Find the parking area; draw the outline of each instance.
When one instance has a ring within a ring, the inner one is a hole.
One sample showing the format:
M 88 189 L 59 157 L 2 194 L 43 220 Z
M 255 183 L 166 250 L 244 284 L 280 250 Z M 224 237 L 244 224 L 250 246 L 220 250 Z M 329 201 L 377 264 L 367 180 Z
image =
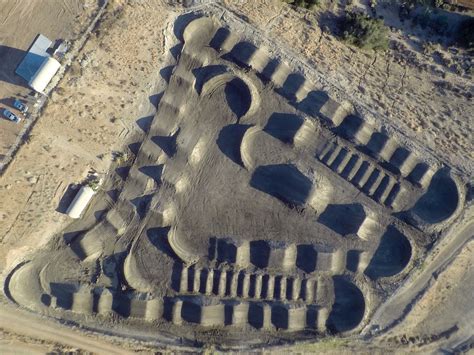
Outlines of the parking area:
M 14 100 L 19 99 L 32 108 L 35 101 L 34 91 L 28 87 L 28 82 L 15 73 L 17 67 L 24 57 L 32 43 L 38 34 L 43 34 L 52 40 L 61 39 L 73 40 L 80 34 L 81 24 L 92 12 L 95 6 L 95 2 L 78 0 L 64 1 L 55 0 L 49 1 L 21 0 L 0 1 L 0 13 L 4 15 L 0 24 L 0 162 L 4 159 L 10 148 L 15 142 L 22 131 L 29 115 L 24 116 L 13 107 Z M 18 124 L 8 120 L 3 114 L 5 109 L 7 109 L 22 119 Z

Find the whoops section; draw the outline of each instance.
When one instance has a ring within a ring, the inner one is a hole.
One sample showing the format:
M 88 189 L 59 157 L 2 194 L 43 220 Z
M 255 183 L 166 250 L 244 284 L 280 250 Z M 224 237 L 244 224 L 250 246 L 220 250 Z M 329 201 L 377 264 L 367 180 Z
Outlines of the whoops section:
M 364 122 L 350 102 L 337 102 L 326 92 L 290 66 L 288 57 L 273 55 L 266 47 L 238 37 L 212 17 L 182 17 L 177 22 L 170 48 L 175 60 L 168 83 L 149 128 L 140 141 L 132 142 L 134 161 L 111 172 L 111 181 L 118 177 L 117 198 L 101 219 L 86 227 L 87 215 L 59 237 L 65 242 L 15 269 L 7 280 L 6 290 L 12 300 L 35 311 L 86 324 L 98 316 L 105 326 L 118 320 L 131 329 L 158 329 L 177 338 L 193 339 L 210 327 L 229 327 L 221 342 L 242 335 L 251 345 L 261 342 L 260 332 L 273 332 L 280 329 L 292 333 L 291 339 L 338 333 L 348 335 L 358 332 L 369 322 L 371 316 L 421 259 L 436 235 L 433 231 L 440 230 L 457 216 L 464 203 L 462 190 L 449 172 L 426 162 L 378 128 Z M 444 201 L 443 188 L 449 189 L 449 200 Z

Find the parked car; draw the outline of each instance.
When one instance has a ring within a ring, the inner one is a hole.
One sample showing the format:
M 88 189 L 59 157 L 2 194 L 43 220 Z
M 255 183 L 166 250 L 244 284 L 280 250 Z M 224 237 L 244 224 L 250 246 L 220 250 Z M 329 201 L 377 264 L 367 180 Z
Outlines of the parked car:
M 3 114 L 4 117 L 13 122 L 18 123 L 22 120 L 17 116 L 7 109 L 4 109 Z
M 16 99 L 13 104 L 14 107 L 24 114 L 26 114 L 28 110 L 28 106 L 27 106 L 23 103 L 20 100 Z

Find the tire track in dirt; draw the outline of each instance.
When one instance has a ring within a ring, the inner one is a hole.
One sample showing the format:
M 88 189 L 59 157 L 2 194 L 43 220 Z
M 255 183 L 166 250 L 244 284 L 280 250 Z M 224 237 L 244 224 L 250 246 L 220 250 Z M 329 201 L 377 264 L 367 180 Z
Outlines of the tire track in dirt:
M 10 307 L 5 305 L 0 305 L 0 328 L 7 330 L 13 333 L 24 335 L 31 337 L 62 344 L 94 353 L 103 354 L 131 354 L 136 352 L 129 351 L 101 340 L 84 335 L 72 330 L 41 319 L 37 319 L 26 314 L 21 314 Z

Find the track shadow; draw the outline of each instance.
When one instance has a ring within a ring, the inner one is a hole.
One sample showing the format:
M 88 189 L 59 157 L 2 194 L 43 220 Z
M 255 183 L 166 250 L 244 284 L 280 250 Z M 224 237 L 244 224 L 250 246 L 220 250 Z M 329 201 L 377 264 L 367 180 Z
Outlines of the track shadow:
M 209 260 L 215 260 L 219 263 L 225 263 L 227 262 L 232 264 L 236 262 L 237 252 L 237 248 L 232 241 L 233 240 L 222 238 L 216 238 L 214 237 L 210 239 L 209 248 Z
M 358 269 L 360 261 L 360 257 L 362 252 L 357 250 L 349 250 L 347 253 L 346 263 L 346 267 L 349 271 L 356 272 Z
M 151 244 L 171 258 L 177 260 L 180 258 L 175 254 L 168 241 L 168 233 L 171 227 L 158 227 L 156 228 L 151 228 L 146 231 L 146 234 Z
M 264 315 L 264 311 L 263 306 L 256 303 L 252 303 L 249 305 L 248 320 L 250 325 L 257 329 L 261 329 L 263 327 Z
M 173 73 L 174 65 L 170 65 L 165 67 L 160 70 L 160 76 L 167 82 L 165 83 L 169 83 L 171 77 Z
M 180 43 L 170 48 L 170 52 L 174 59 L 177 61 L 182 51 L 183 47 L 183 43 Z
M 102 209 L 104 210 L 99 210 L 94 212 L 94 216 L 97 221 L 100 221 L 106 213 L 107 213 L 108 209 Z
M 118 314 L 123 317 L 127 318 L 130 316 L 131 312 L 131 299 L 125 294 L 117 293 L 113 298 L 112 305 L 112 309 Z
M 182 319 L 186 321 L 191 323 L 195 323 L 199 324 L 201 321 L 201 315 L 202 311 L 200 306 L 197 304 L 192 302 L 186 301 L 184 301 L 182 306 L 181 313 Z
M 118 189 L 114 189 L 107 191 L 107 194 L 113 202 L 117 201 L 118 197 L 119 196 L 121 191 Z
M 257 49 L 252 43 L 244 41 L 238 43 L 232 48 L 231 52 L 226 54 L 221 57 L 226 60 L 235 62 L 242 67 L 249 68 L 249 62 L 252 56 L 253 56 Z
M 263 69 L 261 73 L 257 73 L 257 75 L 264 83 L 268 83 L 273 75 L 276 71 L 280 64 L 280 60 L 278 59 L 272 58 L 266 65 Z
M 324 91 L 311 91 L 297 106 L 298 109 L 307 114 L 311 116 L 316 116 L 319 112 L 321 108 L 329 99 L 328 94 Z
M 23 50 L 3 45 L 0 45 L 0 81 L 26 88 L 28 88 L 26 80 L 15 74 L 15 70 L 25 56 L 27 52 Z M 45 58 L 37 55 L 38 69 Z M 36 55 L 32 54 L 29 55 L 33 58 Z
M 159 92 L 161 93 L 154 94 L 150 96 L 149 97 L 149 102 L 156 108 L 158 108 L 158 106 L 164 94 L 164 92 Z M 165 67 L 168 68 L 170 67 Z M 161 70 L 160 73 L 161 75 Z
M 300 74 L 298 73 L 290 73 L 280 89 L 276 90 L 285 97 L 289 97 L 290 100 L 296 100 L 296 94 L 298 90 L 302 87 L 306 79 Z
M 379 132 L 374 132 L 369 140 L 366 145 L 369 154 L 376 157 L 382 150 L 386 144 L 388 140 L 388 136 Z
M 136 123 L 141 130 L 146 133 L 149 129 L 153 120 L 153 117 L 155 116 L 145 116 L 147 117 L 143 117 L 137 120 Z
M 449 175 L 447 169 L 440 169 L 433 177 L 426 193 L 418 200 L 413 209 L 413 213 L 427 223 L 431 224 L 438 223 L 450 217 L 455 211 L 459 202 L 459 193 L 455 182 Z
M 266 125 L 263 130 L 269 134 L 285 143 L 292 144 L 295 135 L 298 130 L 302 125 L 304 121 L 300 116 L 294 114 L 284 113 L 273 113 L 270 117 Z
M 104 257 L 102 264 L 102 271 L 104 275 L 113 280 L 113 279 L 117 278 L 119 282 L 117 283 L 116 287 L 119 287 L 120 284 L 127 284 L 123 269 L 123 263 L 128 254 L 127 250 L 126 251 L 118 252 Z
M 125 181 L 127 178 L 131 168 L 130 166 L 125 166 L 123 167 L 119 167 L 115 169 L 116 174 L 123 180 Z
M 410 261 L 412 250 L 410 243 L 404 235 L 393 226 L 389 226 L 381 238 L 380 243 L 373 256 L 367 268 L 364 273 L 373 280 L 383 277 L 387 277 L 395 275 L 402 271 Z
M 265 268 L 268 266 L 271 249 L 269 243 L 263 240 L 254 241 L 250 242 L 250 260 L 252 264 L 259 268 Z
M 347 331 L 355 328 L 361 321 L 364 315 L 365 309 L 365 301 L 362 293 L 357 286 L 346 280 L 340 276 L 333 277 L 335 297 L 335 303 L 334 303 L 326 324 L 329 331 L 333 333 L 337 333 Z
M 356 234 L 367 216 L 361 204 L 330 204 L 318 218 L 318 222 L 324 225 L 339 234 L 344 236 L 351 234 Z
M 419 162 L 407 177 L 408 180 L 414 184 L 420 186 L 419 182 L 422 178 L 427 172 L 429 168 L 429 166 L 425 163 L 423 162 Z
M 310 244 L 301 244 L 297 246 L 297 253 L 296 266 L 300 269 L 307 273 L 311 273 L 316 269 L 317 257 L 317 253 L 314 247 L 314 245 Z
M 389 163 L 390 167 L 386 166 L 383 166 L 389 169 L 391 171 L 397 174 L 401 174 L 400 173 L 399 167 L 403 166 L 403 163 L 407 160 L 411 153 L 405 148 L 401 147 L 398 147 L 392 155 L 389 161 Z
M 179 41 L 184 42 L 183 34 L 185 29 L 189 23 L 198 18 L 202 16 L 198 13 L 192 12 L 188 13 L 178 16 L 174 23 L 173 30 L 174 34 Z
M 171 136 L 155 136 L 151 137 L 152 142 L 159 146 L 168 156 L 168 157 L 172 157 L 176 154 L 177 150 L 177 137 L 179 133 L 179 131 L 177 132 Z
M 63 238 L 66 244 L 67 244 L 71 243 L 74 239 L 83 233 L 87 231 L 88 230 L 76 230 L 78 231 L 67 232 L 63 234 Z
M 228 72 L 228 68 L 223 65 L 210 65 L 202 67 L 191 70 L 195 78 L 195 82 L 194 86 L 197 93 L 202 94 L 202 89 L 205 83 L 214 77 Z
M 274 326 L 278 329 L 288 329 L 289 323 L 288 308 L 282 305 L 277 305 L 272 307 L 271 316 L 271 321 Z
M 266 193 L 278 199 L 291 208 L 303 205 L 308 197 L 312 187 L 312 182 L 304 175 L 292 164 L 280 164 L 278 165 L 272 165 L 260 166 L 256 169 L 252 176 L 250 183 L 251 186 L 256 189 Z
M 213 38 L 210 42 L 210 47 L 215 48 L 213 49 L 219 50 L 225 41 L 230 35 L 230 30 L 225 28 L 221 27 L 216 32 Z
M 353 115 L 348 115 L 348 116 L 344 118 L 343 122 L 337 127 L 332 130 L 336 135 L 339 135 L 347 139 L 351 140 L 362 127 L 364 125 L 364 121 L 359 116 Z
M 240 151 L 240 147 L 242 139 L 247 129 L 251 127 L 250 125 L 237 124 L 233 124 L 224 127 L 220 132 L 216 142 L 218 146 L 221 151 L 225 155 L 232 161 L 236 164 L 243 166 Z
M 128 145 L 129 150 L 136 156 L 137 156 L 142 143 L 140 142 L 136 142 Z
M 171 280 L 171 287 L 174 291 L 179 292 L 181 287 L 180 288 L 181 280 L 181 276 L 183 268 L 183 264 L 180 262 L 175 262 L 173 265 Z
M 252 96 L 249 88 L 245 82 L 238 78 L 236 78 L 228 82 L 227 82 L 224 90 L 227 103 L 233 113 L 239 118 L 246 114 L 251 106 L 252 100 Z
M 54 283 L 50 283 L 50 287 L 52 296 L 56 297 L 56 304 L 57 306 L 66 310 L 70 310 L 72 308 L 73 300 L 73 293 L 77 292 L 77 288 L 75 284 L 56 283 L 52 282 Z
M 163 172 L 164 166 L 165 165 L 162 164 L 158 165 L 144 166 L 138 169 L 141 172 L 154 180 L 157 184 L 161 184 L 161 177 Z
M 148 194 L 150 195 L 146 195 L 138 197 L 130 201 L 136 208 L 136 212 L 142 220 L 145 216 L 153 196 L 153 194 Z

